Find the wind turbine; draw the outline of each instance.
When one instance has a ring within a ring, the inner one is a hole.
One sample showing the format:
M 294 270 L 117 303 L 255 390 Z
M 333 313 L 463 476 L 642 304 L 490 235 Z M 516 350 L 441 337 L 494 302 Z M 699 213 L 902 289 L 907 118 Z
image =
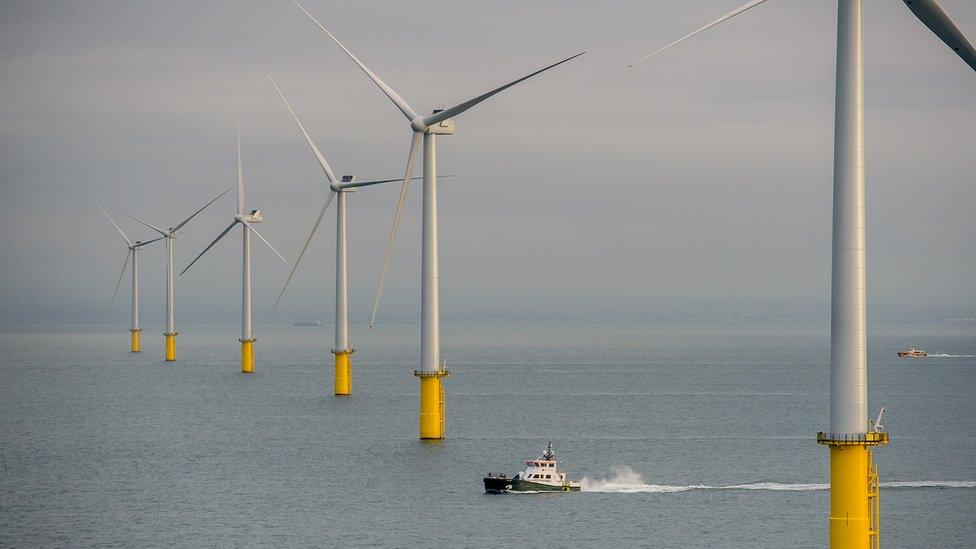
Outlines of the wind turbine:
M 832 235 L 830 414 L 829 431 L 818 433 L 818 442 L 830 447 L 830 545 L 837 548 L 876 546 L 879 542 L 879 523 L 877 469 L 872 463 L 870 447 L 888 443 L 888 434 L 868 426 L 867 405 L 865 212 L 864 174 L 862 0 L 838 0 Z M 976 51 L 935 0 L 904 0 L 910 11 L 976 71 Z M 766 1 L 754 0 L 631 64 L 636 65 L 704 31 Z
M 351 355 L 354 351 L 349 342 L 348 309 L 347 243 L 346 232 L 346 195 L 357 188 L 402 180 L 402 178 L 356 182 L 355 176 L 347 175 L 338 180 L 325 158 L 313 141 L 273 78 L 268 74 L 269 79 L 284 103 L 318 161 L 328 181 L 330 191 L 299 254 L 297 259 L 276 301 L 274 308 L 278 306 L 289 283 L 296 270 L 328 207 L 335 197 L 337 204 L 336 237 L 335 338 L 334 347 L 331 351 L 335 358 L 334 394 L 340 396 L 351 395 Z
M 140 336 L 138 288 L 138 267 L 137 252 L 140 248 L 164 238 L 160 237 L 146 241 L 131 241 L 114 220 L 96 199 L 96 205 L 114 226 L 127 248 L 125 261 L 110 302 L 110 309 L 114 302 L 131 257 L 132 268 L 131 275 L 131 325 L 130 332 L 131 336 L 130 347 L 131 352 L 136 353 L 141 351 Z
M 242 335 L 240 340 L 241 344 L 241 373 L 253 373 L 253 344 L 255 340 L 252 329 L 251 254 L 250 232 L 252 232 L 274 252 L 285 263 L 285 258 L 251 225 L 255 223 L 261 223 L 263 219 L 260 210 L 253 210 L 245 215 L 245 194 L 240 145 L 240 125 L 238 116 L 237 121 L 237 204 L 236 213 L 230 225 L 222 232 L 207 246 L 180 272 L 180 277 L 185 272 L 221 239 L 239 224 L 242 229 Z
M 177 334 L 175 330 L 174 310 L 173 242 L 177 237 L 178 231 L 197 215 L 233 188 L 231 187 L 221 193 L 191 215 L 174 226 L 165 231 L 139 218 L 125 212 L 121 213 L 161 234 L 165 244 L 165 255 L 164 266 L 166 274 L 165 299 L 165 308 L 166 312 L 165 321 L 166 326 L 165 339 L 165 361 L 176 361 L 176 351 L 175 338 Z
M 435 109 L 430 116 L 420 116 L 401 96 L 349 51 L 344 45 L 298 2 L 293 0 L 296 5 L 361 69 L 407 118 L 412 135 L 401 192 L 395 207 L 394 218 L 371 316 L 370 327 L 374 322 L 409 186 L 416 154 L 422 139 L 424 146 L 423 173 L 421 328 L 421 367 L 413 373 L 420 381 L 419 435 L 421 439 L 444 439 L 445 409 L 443 378 L 450 375 L 440 362 L 438 256 L 436 136 L 454 134 L 454 117 L 495 95 L 521 82 L 584 54 L 580 52 L 447 109 Z

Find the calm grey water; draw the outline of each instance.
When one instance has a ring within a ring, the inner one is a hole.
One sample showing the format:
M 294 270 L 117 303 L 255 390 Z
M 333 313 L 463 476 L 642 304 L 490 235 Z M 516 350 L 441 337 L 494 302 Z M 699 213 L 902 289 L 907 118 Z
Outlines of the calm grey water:
M 182 325 L 176 364 L 162 362 L 162 336 L 145 329 L 142 354 L 130 355 L 125 326 L 3 326 L 0 342 L 0 545 L 86 545 L 595 546 L 825 546 L 827 507 L 827 450 L 815 443 L 815 433 L 827 426 L 827 330 L 820 324 L 768 326 L 629 324 L 454 324 L 445 327 L 444 349 L 453 377 L 448 380 L 448 439 L 436 445 L 417 442 L 417 325 L 355 326 L 354 396 L 341 399 L 331 396 L 331 327 L 257 326 L 256 374 L 240 375 L 236 324 Z M 970 324 L 940 323 L 922 326 L 872 326 L 869 375 L 871 411 L 883 404 L 893 443 L 877 452 L 882 488 L 882 542 L 888 547 L 972 547 L 976 538 L 976 398 L 976 358 L 896 359 L 895 351 L 908 345 L 950 355 L 976 355 L 976 327 Z M 486 471 L 513 473 L 523 460 L 537 456 L 550 436 L 562 466 L 596 493 L 486 496 L 480 481 Z

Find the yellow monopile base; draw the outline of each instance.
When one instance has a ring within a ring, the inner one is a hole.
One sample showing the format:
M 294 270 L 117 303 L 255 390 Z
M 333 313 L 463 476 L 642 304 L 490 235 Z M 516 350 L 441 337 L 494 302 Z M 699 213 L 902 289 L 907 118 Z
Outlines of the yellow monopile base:
M 871 431 L 863 435 L 832 435 L 818 434 L 818 442 L 830 446 L 830 548 L 835 549 L 846 549 L 875 547 L 879 546 L 879 502 L 877 470 L 872 461 L 871 446 L 886 444 L 888 440 L 887 433 Z
M 332 350 L 335 357 L 334 384 L 334 394 L 338 396 L 347 396 L 351 394 L 351 355 L 354 351 L 350 349 L 342 351 Z
M 241 373 L 252 373 L 254 364 L 253 355 L 253 344 L 256 339 L 251 339 L 249 340 L 240 340 L 242 345 L 241 350 Z
M 176 333 L 164 333 L 165 339 L 165 361 L 176 361 L 176 345 L 175 341 Z
M 141 351 L 140 340 L 140 329 L 134 329 L 130 330 L 131 336 L 131 345 L 130 349 L 132 353 L 137 353 Z
M 443 439 L 445 435 L 446 411 L 445 393 L 442 378 L 447 377 L 451 374 L 446 369 L 432 372 L 415 371 L 414 375 L 420 379 L 419 439 Z

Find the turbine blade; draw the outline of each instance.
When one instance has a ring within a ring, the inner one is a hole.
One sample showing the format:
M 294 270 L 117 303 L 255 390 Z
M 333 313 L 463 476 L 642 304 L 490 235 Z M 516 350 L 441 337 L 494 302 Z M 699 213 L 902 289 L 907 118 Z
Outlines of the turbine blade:
M 339 184 L 339 182 L 324 156 L 317 147 L 283 94 L 269 73 L 268 77 L 286 106 L 305 138 L 309 146 L 312 150 L 331 184 Z
M 396 178 L 394 179 L 371 180 L 340 184 L 340 188 L 345 189 L 362 187 L 391 182 L 403 181 L 403 178 Z M 438 179 L 450 178 L 454 177 L 454 175 L 439 175 Z M 416 181 L 424 178 L 421 176 L 416 176 L 411 178 L 412 181 Z
M 369 186 L 386 183 L 393 182 L 403 181 L 403 178 L 395 178 L 391 179 L 374 180 L 360 181 L 356 181 L 352 183 L 343 183 L 338 186 L 343 189 L 355 188 Z M 410 178 L 414 181 L 422 179 L 422 176 L 418 176 Z
M 906 5 L 921 22 L 925 25 L 972 68 L 976 71 L 976 50 L 941 7 L 937 0 L 904 0 Z
M 501 86 L 486 93 L 455 106 L 425 117 L 423 121 L 425 125 L 430 126 L 458 115 L 500 92 L 532 77 L 578 57 L 586 53 L 585 51 L 573 55 Z
M 159 237 L 146 241 L 138 242 L 132 246 L 133 249 L 143 247 L 150 244 L 158 241 L 163 239 L 165 237 Z
M 102 212 L 109 220 L 116 229 L 122 238 L 126 245 L 131 247 L 133 244 L 131 240 L 125 234 L 114 220 L 102 206 L 98 201 L 93 199 L 96 204 Z
M 209 250 L 232 229 L 239 221 L 235 220 L 222 232 L 189 263 L 179 274 L 180 277 L 184 273 L 198 260 Z
M 237 119 L 237 199 L 237 212 L 239 215 L 243 215 L 245 198 L 244 193 L 244 182 L 242 166 L 240 139 L 240 118 L 238 114 Z
M 132 252 L 131 250 L 127 250 L 125 259 L 122 270 L 119 277 L 109 305 L 109 310 L 111 310 L 122 280 L 126 271 L 129 258 Z
M 719 24 L 766 1 L 767 0 L 753 0 L 746 4 L 711 22 L 699 28 L 685 36 L 641 58 L 627 66 L 628 69 L 679 44 L 710 28 Z
M 294 264 L 276 300 L 273 310 L 275 310 L 280 302 L 286 289 L 298 267 L 304 254 L 308 247 L 327 209 L 331 203 L 336 193 L 333 189 L 329 194 L 314 222 L 310 232 L 303 246 L 300 251 Z
M 369 326 L 373 326 L 378 309 L 379 303 L 384 287 L 394 243 L 397 235 L 403 209 L 408 193 L 417 151 L 421 142 L 422 134 L 414 131 L 408 156 L 406 170 L 398 200 L 396 204 L 393 223 L 386 250 L 378 287 L 374 300 Z
M 284 257 L 278 250 L 274 248 L 272 244 L 264 237 L 250 224 L 246 222 L 242 221 L 241 223 L 249 230 L 252 232 L 272 250 L 283 262 L 288 262 Z
M 234 188 L 232 186 L 218 195 L 213 199 L 180 223 L 173 228 L 172 231 L 174 233 L 179 229 L 189 222 L 189 221 L 224 195 Z
M 154 230 L 159 233 L 165 237 L 168 233 L 149 223 L 139 218 L 120 210 L 118 212 Z
M 413 108 L 394 90 L 374 73 L 353 54 L 328 30 L 310 13 L 296 0 L 292 1 L 324 32 L 328 35 L 337 46 L 341 48 L 350 59 L 357 64 L 362 71 L 370 78 L 399 109 L 409 121 L 419 117 Z

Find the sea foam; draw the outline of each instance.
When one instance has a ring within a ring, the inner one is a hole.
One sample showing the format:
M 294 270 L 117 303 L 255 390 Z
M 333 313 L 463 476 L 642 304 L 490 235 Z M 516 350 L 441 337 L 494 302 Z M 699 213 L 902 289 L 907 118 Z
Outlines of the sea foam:
M 753 490 L 776 491 L 808 491 L 827 490 L 830 485 L 821 483 L 785 483 L 764 481 L 721 486 L 714 486 L 701 484 L 683 485 L 649 484 L 642 476 L 626 466 L 615 468 L 613 475 L 607 478 L 591 479 L 585 476 L 580 483 L 582 492 L 607 493 L 675 493 L 700 490 Z M 976 481 L 927 480 L 923 481 L 898 481 L 882 482 L 880 487 L 901 489 L 916 488 L 976 488 Z

